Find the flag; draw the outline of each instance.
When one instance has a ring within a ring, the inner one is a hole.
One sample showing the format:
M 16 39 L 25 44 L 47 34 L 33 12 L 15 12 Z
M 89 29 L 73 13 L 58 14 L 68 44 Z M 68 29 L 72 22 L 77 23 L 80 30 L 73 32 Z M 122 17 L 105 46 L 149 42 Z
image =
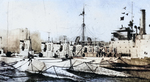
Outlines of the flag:
M 78 16 L 83 15 L 82 13 Z
M 125 14 L 125 12 L 121 13 L 124 14 Z
M 126 7 L 122 8 L 126 10 Z
M 122 17 L 120 17 L 120 21 L 124 20 L 124 16 Z

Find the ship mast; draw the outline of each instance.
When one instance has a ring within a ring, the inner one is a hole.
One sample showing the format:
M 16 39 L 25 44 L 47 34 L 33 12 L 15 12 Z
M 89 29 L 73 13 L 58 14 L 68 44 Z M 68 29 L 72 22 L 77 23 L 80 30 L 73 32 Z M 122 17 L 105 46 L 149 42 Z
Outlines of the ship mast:
M 131 22 L 132 24 L 131 27 L 133 31 L 133 2 L 132 0 L 131 11 Z
M 50 43 L 50 32 L 48 32 L 48 43 Z
M 85 41 L 85 37 L 84 32 L 85 34 L 85 27 L 84 18 L 85 12 L 83 7 L 83 10 L 81 14 L 79 14 L 83 16 L 83 17 L 82 30 L 82 46 L 84 46 Z

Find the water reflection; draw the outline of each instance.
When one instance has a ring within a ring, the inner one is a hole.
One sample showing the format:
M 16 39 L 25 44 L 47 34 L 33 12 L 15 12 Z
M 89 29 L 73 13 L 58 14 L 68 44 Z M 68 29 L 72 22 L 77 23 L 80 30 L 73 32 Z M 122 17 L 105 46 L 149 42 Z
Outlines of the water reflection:
M 42 75 L 43 74 L 33 74 L 26 72 L 22 72 L 16 69 L 11 68 L 13 67 L 8 67 L 2 66 L 0 68 L 0 82 L 72 82 L 75 80 L 64 78 L 50 77 Z M 127 77 L 129 78 L 117 77 L 111 77 L 103 75 L 98 75 L 89 73 L 77 72 L 73 72 L 69 71 L 72 73 L 76 75 L 80 76 L 84 78 L 85 79 L 81 81 L 86 82 L 137 82 L 135 81 L 139 82 L 143 82 L 144 81 L 149 82 L 150 80 L 138 78 L 131 78 Z

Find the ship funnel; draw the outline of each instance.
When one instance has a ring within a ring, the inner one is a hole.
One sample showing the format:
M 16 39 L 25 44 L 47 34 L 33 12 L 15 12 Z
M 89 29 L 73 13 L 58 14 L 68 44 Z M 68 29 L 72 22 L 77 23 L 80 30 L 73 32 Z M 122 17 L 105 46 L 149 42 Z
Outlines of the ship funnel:
M 140 35 L 146 34 L 145 27 L 145 18 L 146 20 L 145 15 L 145 9 L 142 9 L 141 12 L 142 12 L 141 25 L 140 31 Z

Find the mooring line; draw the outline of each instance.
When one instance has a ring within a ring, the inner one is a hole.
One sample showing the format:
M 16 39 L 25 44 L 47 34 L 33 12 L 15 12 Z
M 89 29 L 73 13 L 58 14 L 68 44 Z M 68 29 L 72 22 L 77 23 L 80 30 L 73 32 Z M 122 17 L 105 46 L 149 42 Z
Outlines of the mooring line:
M 68 68 L 71 69 L 76 62 L 77 60 Z
M 27 63 L 28 61 L 23 64 L 15 68 L 17 69 Z
M 43 71 L 44 67 L 46 67 L 44 62 L 44 65 L 42 69 Z
M 49 67 L 48 68 L 43 71 L 45 71 L 51 68 L 52 67 L 54 66 L 51 66 Z
M 94 74 L 96 72 L 93 72 L 93 70 L 88 66 L 86 62 L 85 63 L 88 67 Z
M 73 67 L 79 66 L 80 65 L 86 62 L 83 62 L 74 66 Z
M 57 76 L 58 78 L 58 75 L 56 71 L 54 66 L 53 66 L 55 73 Z

